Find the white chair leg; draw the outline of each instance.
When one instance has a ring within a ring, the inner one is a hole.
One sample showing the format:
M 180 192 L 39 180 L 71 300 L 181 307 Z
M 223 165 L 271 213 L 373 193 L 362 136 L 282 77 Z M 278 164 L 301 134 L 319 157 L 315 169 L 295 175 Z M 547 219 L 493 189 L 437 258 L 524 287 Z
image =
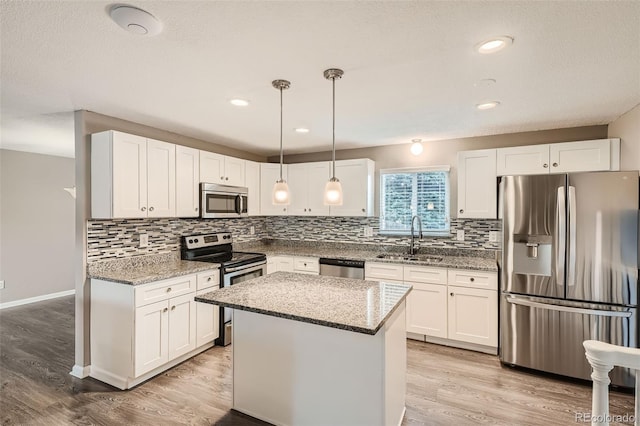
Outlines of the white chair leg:
M 593 369 L 591 376 L 593 383 L 592 410 L 592 420 L 591 424 L 595 426 L 609 425 L 609 404 L 608 387 L 611 382 L 609 376 L 609 372 L 613 369 L 613 365 L 604 364 L 587 357 Z

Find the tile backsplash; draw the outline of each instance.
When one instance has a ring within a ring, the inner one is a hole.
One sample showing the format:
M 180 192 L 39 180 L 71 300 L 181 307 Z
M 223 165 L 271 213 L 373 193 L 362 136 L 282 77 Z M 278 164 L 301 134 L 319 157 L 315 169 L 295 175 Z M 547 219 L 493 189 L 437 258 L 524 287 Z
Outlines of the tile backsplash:
M 231 219 L 185 219 L 175 218 L 153 219 L 134 219 L 90 220 L 87 225 L 88 239 L 87 262 L 148 254 L 168 253 L 180 249 L 180 236 L 202 233 L 225 231 L 231 232 L 236 243 L 258 241 L 265 238 L 295 241 L 315 241 L 406 246 L 409 242 L 409 236 L 398 237 L 378 235 L 379 221 L 377 217 L 366 218 L 356 217 L 307 217 L 274 216 L 270 217 L 254 217 Z M 501 220 L 464 220 L 452 219 L 450 235 L 442 237 L 424 237 L 420 242 L 420 247 L 427 247 L 496 250 L 500 250 L 500 238 L 495 242 L 489 242 L 489 231 L 501 231 Z M 145 248 L 139 248 L 139 233 L 147 233 L 150 244 Z M 465 230 L 465 241 L 456 241 L 456 230 Z M 374 236 L 364 236 L 364 227 L 372 227 Z

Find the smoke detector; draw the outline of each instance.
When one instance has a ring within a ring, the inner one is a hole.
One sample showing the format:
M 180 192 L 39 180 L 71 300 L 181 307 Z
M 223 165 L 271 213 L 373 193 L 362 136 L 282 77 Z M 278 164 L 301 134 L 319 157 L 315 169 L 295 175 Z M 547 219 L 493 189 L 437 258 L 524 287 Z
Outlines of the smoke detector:
M 110 13 L 112 20 L 125 30 L 134 34 L 151 36 L 159 34 L 162 29 L 162 24 L 151 14 L 141 9 L 132 6 L 122 5 L 116 5 L 111 8 Z

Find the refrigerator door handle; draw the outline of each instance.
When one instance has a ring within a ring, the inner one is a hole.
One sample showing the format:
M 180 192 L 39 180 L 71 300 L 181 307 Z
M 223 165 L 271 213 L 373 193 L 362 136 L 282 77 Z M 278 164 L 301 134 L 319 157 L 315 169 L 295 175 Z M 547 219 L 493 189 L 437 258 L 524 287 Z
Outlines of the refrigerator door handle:
M 567 269 L 567 286 L 575 286 L 576 254 L 576 217 L 577 213 L 576 208 L 576 194 L 574 186 L 568 186 L 568 227 L 567 231 L 568 235 L 568 248 L 567 252 L 568 256 Z
M 582 314 L 612 317 L 621 317 L 628 318 L 633 315 L 633 311 L 614 311 L 580 308 L 537 302 L 530 300 L 507 295 L 506 300 L 510 303 L 523 306 L 563 312 Z
M 556 277 L 556 284 L 562 286 L 565 284 L 564 278 L 566 235 L 566 213 L 565 186 L 557 187 L 557 228 L 555 233 L 554 231 L 554 241 L 556 265 L 555 269 Z M 563 298 L 565 296 L 564 291 L 562 295 Z

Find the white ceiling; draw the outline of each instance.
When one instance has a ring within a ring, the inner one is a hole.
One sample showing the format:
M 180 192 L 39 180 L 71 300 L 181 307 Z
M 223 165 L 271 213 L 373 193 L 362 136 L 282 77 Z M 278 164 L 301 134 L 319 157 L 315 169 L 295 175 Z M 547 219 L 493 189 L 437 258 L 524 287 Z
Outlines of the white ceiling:
M 85 109 L 263 155 L 274 155 L 279 149 L 279 94 L 270 81 L 281 78 L 290 80 L 293 86 L 284 93 L 284 145 L 286 153 L 325 151 L 331 146 L 331 83 L 323 78 L 323 69 L 339 66 L 346 73 L 336 84 L 336 136 L 338 149 L 404 143 L 416 138 L 431 140 L 608 123 L 640 103 L 640 1 L 485 2 L 481 1 L 137 1 L 129 3 L 149 11 L 163 23 L 163 32 L 155 37 L 140 37 L 122 30 L 107 16 L 111 1 L 1 1 L 1 127 L 3 148 L 73 156 L 73 110 Z M 479 42 L 494 35 L 510 35 L 516 39 L 512 47 L 494 55 L 480 55 L 472 48 Z M 486 100 L 499 100 L 502 105 L 492 111 L 477 111 L 473 105 Z M 228 101 L 235 96 L 251 100 L 249 108 L 232 107 Z M 491 77 L 498 82 L 491 87 L 475 87 L 474 82 Z M 292 131 L 297 126 L 308 126 L 312 132 L 303 136 Z

